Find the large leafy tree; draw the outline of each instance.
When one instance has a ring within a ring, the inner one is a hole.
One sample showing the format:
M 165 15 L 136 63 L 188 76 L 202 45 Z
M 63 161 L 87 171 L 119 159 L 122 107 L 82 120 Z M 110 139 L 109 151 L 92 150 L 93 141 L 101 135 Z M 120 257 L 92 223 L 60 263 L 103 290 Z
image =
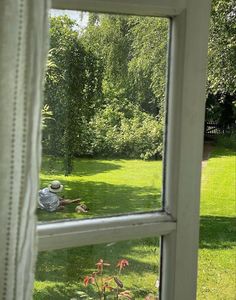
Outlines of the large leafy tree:
M 90 14 L 88 25 L 81 39 L 86 49 L 88 49 L 101 59 L 103 66 L 103 90 L 104 98 L 126 97 L 127 95 L 128 62 L 130 58 L 130 43 L 128 35 L 129 31 L 128 22 L 127 23 L 128 17 L 122 16 L 104 15 Z
M 235 70 L 236 62 L 236 5 L 234 0 L 213 0 L 210 24 L 210 29 L 208 57 L 208 93 L 206 107 L 206 114 L 207 120 L 213 120 L 219 123 L 224 129 L 231 128 L 235 121 L 236 115 L 236 74 Z
M 146 141 L 157 138 L 161 145 L 161 129 L 159 125 L 163 123 L 163 118 L 166 70 L 167 66 L 168 20 L 159 18 L 89 14 L 89 21 L 87 27 L 83 30 L 78 30 L 75 22 L 66 17 L 51 18 L 50 32 L 51 36 L 48 69 L 46 79 L 46 103 L 54 116 L 47 121 L 47 126 L 44 131 L 44 147 L 50 154 L 63 155 L 65 159 L 66 173 L 70 172 L 72 167 L 71 163 L 73 155 L 90 154 L 110 154 L 111 149 L 117 153 L 132 156 L 135 148 L 136 154 L 150 157 L 157 154 L 160 150 L 150 148 L 154 143 L 146 143 L 145 149 L 138 146 L 142 144 L 141 136 L 146 135 Z M 233 123 L 236 117 L 235 102 L 235 73 L 236 55 L 235 51 L 236 21 L 236 10 L 233 0 L 213 0 L 212 16 L 210 25 L 207 112 L 207 117 L 216 121 L 226 128 Z M 149 128 L 157 128 L 156 134 L 152 136 L 145 132 Z M 131 110 L 127 111 L 127 107 L 135 108 L 136 115 L 130 114 Z M 145 121 L 138 123 L 143 117 Z M 114 115 L 117 125 L 113 122 Z M 142 123 L 147 125 L 144 129 Z M 147 114 L 152 115 L 150 119 Z
M 131 59 L 129 63 L 129 80 L 130 84 L 131 98 L 136 99 L 138 103 L 140 103 L 142 108 L 149 113 L 155 116 L 161 117 L 163 115 L 165 88 L 166 81 L 167 57 L 168 31 L 168 20 L 159 18 L 147 17 L 131 17 L 128 22 L 130 29 L 130 39 L 132 40 L 131 47 Z
M 104 67 L 103 82 L 103 89 L 104 97 L 111 99 L 117 98 L 122 99 L 128 98 L 132 102 L 140 105 L 140 108 L 153 115 L 158 116 L 162 111 L 165 87 L 166 55 L 167 57 L 167 40 L 168 22 L 164 19 L 145 17 L 139 17 L 102 15 L 90 14 L 88 26 L 85 31 L 82 40 L 85 46 L 101 58 Z
M 88 121 L 93 115 L 98 104 L 99 106 L 101 87 L 101 75 L 99 62 L 94 55 L 83 47 L 79 40 L 78 32 L 76 29 L 76 23 L 66 16 L 61 17 L 52 17 L 50 21 L 50 62 L 46 76 L 45 93 L 45 103 L 52 109 L 53 118 L 48 125 L 44 132 L 44 136 L 43 140 L 47 151 L 51 154 L 64 156 L 66 173 L 70 173 L 72 169 L 72 159 L 79 151 L 82 146 L 83 141 L 81 138 L 84 122 Z
M 208 59 L 208 91 L 214 94 L 221 92 L 232 94 L 235 94 L 236 90 L 236 75 L 235 71 L 236 59 L 236 4 L 234 0 L 213 0 L 211 17 L 210 24 L 210 29 Z

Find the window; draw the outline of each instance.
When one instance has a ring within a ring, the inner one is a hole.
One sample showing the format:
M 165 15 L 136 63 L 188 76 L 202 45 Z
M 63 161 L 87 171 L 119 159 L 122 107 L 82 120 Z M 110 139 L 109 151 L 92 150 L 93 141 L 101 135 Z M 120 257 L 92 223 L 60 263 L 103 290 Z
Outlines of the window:
M 118 294 L 122 295 L 122 292 L 128 291 L 133 299 L 143 299 L 149 295 L 158 295 L 160 260 L 159 238 L 145 238 L 143 239 L 114 242 L 96 245 L 49 251 L 44 251 L 39 253 L 36 271 L 36 277 L 34 295 L 34 299 L 72 299 L 70 298 L 81 299 L 83 295 L 85 299 L 87 295 L 93 299 L 98 299 L 99 295 L 102 291 L 101 287 L 107 282 L 108 287 L 103 291 L 108 299 L 114 299 Z M 93 285 L 95 280 L 98 285 Z M 102 271 L 103 271 L 98 274 L 94 272 Z
M 161 251 L 160 296 L 161 300 L 174 299 L 195 299 L 196 285 L 198 234 L 199 200 L 200 173 L 204 111 L 204 85 L 207 47 L 207 32 L 209 9 L 209 1 L 186 1 L 145 1 L 74 1 L 52 0 L 53 8 L 81 10 L 167 17 L 171 17 L 171 25 L 167 90 L 168 105 L 165 153 L 163 200 L 164 205 L 161 211 L 128 214 L 94 219 L 65 221 L 39 224 L 37 228 L 39 239 L 39 251 L 46 250 L 55 250 L 65 248 L 138 239 L 161 236 Z
M 158 294 L 160 261 L 159 236 L 141 239 L 140 230 L 134 242 L 135 232 L 130 225 L 130 237 L 125 237 L 122 229 L 127 219 L 132 215 L 138 220 L 143 221 L 144 213 L 149 213 L 146 217 L 152 218 L 151 212 L 163 212 L 162 195 L 162 175 L 163 137 L 166 102 L 165 95 L 168 49 L 169 19 L 159 17 L 105 14 L 60 10 L 50 10 L 50 44 L 46 75 L 43 117 L 41 186 L 39 207 L 37 211 L 38 219 L 44 225 L 51 221 L 63 221 L 71 224 L 79 221 L 79 233 L 82 229 L 81 220 L 104 216 L 109 223 L 111 217 L 120 216 L 123 220 L 118 228 L 122 242 L 112 241 L 101 245 L 93 245 L 102 241 L 108 233 L 96 234 L 92 240 L 93 246 L 39 252 L 34 293 L 36 299 L 43 299 L 76 297 L 76 293 L 85 293 L 89 287 L 84 287 L 83 282 L 86 272 L 91 274 L 91 264 L 101 260 L 108 261 L 116 270 L 115 260 L 129 261 L 124 283 L 128 284 L 130 293 L 137 299 Z M 44 203 L 48 191 L 47 187 L 53 179 L 60 179 L 63 189 L 64 199 L 80 198 L 87 207 L 89 211 L 81 211 L 79 203 L 72 203 L 50 210 Z M 116 282 L 111 279 L 110 285 L 111 291 L 106 291 L 107 296 L 116 293 Z M 71 247 L 63 237 L 58 237 L 59 247 Z M 90 296 L 96 294 L 96 288 L 90 288 Z M 122 294 L 127 289 L 126 285 L 118 292 Z M 140 285 L 140 271 L 144 282 Z M 55 250 L 57 241 L 52 243 Z M 80 246 L 83 241 L 80 233 Z M 101 275 L 97 275 L 100 284 Z M 90 226 L 95 223 L 91 219 Z
M 172 299 L 184 300 L 195 299 L 196 289 L 200 176 L 203 134 L 204 104 L 204 89 L 207 49 L 207 42 L 210 1 L 204 0 L 149 0 L 145 1 L 139 0 L 52 0 L 52 8 L 80 10 L 107 13 L 165 17 L 171 19 L 170 42 L 167 87 L 168 108 L 167 119 L 168 126 L 165 140 L 164 187 L 162 193 L 164 205 L 161 211 L 125 214 L 118 216 L 106 217 L 84 220 L 61 221 L 38 224 L 37 229 L 39 251 L 54 251 L 68 247 L 82 247 L 88 245 L 139 240 L 161 236 L 160 281 L 160 296 L 162 300 Z M 17 0 L 1 1 L 0 19 L 1 27 L 0 69 L 4 79 L 0 81 L 0 97 L 2 102 L 0 134 L 1 140 L 0 156 L 1 160 L 1 196 L 0 239 L 1 266 L 0 287 L 1 299 L 30 299 L 34 261 L 35 227 L 36 223 L 35 212 L 35 203 L 37 190 L 40 146 L 39 141 L 40 109 L 42 89 L 44 56 L 48 27 L 47 18 L 48 0 Z

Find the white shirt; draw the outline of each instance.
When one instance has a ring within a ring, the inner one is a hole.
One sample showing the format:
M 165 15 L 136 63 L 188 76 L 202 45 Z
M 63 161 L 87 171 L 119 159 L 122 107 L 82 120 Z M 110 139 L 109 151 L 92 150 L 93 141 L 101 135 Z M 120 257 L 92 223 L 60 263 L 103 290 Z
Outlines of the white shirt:
M 40 208 L 50 212 L 56 211 L 60 204 L 60 202 L 59 198 L 57 194 L 52 192 L 47 188 L 45 188 L 39 191 L 39 204 Z

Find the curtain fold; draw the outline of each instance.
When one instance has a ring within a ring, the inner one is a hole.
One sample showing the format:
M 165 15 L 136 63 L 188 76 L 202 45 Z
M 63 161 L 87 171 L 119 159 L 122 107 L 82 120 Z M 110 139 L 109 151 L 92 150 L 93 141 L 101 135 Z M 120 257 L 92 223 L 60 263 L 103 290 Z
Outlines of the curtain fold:
M 39 183 L 39 176 L 41 149 L 41 111 L 43 96 L 44 68 L 46 64 L 48 41 L 48 12 L 49 2 L 45 0 L 0 0 L 0 7 L 0 196 L 0 300 L 6 300 L 10 299 L 25 300 L 31 299 L 34 276 L 34 268 L 36 257 L 36 218 L 35 213 Z

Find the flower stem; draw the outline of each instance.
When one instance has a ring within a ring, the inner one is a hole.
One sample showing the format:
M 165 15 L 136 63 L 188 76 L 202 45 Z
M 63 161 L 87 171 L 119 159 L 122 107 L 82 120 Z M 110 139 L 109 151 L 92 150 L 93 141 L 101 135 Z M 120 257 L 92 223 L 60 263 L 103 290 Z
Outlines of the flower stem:
M 102 300 L 102 295 L 103 297 L 102 291 L 101 291 L 96 279 L 95 277 L 95 284 L 97 288 L 100 299 L 101 300 Z

